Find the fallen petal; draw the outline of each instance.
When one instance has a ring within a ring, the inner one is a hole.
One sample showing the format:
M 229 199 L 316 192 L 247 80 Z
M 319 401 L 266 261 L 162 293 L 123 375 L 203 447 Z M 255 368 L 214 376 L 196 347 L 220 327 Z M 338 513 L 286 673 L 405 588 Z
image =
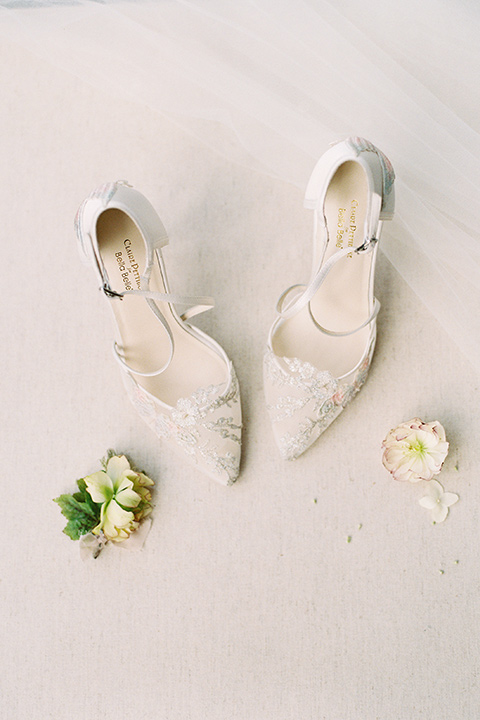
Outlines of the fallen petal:
M 419 504 L 428 510 L 433 510 L 433 508 L 437 505 L 437 501 L 433 498 L 430 496 L 424 496 L 419 500 Z
M 440 523 L 444 521 L 448 514 L 448 508 L 440 503 L 436 503 L 438 504 L 433 508 L 432 513 L 432 518 L 436 523 Z
M 449 507 L 454 504 L 459 500 L 459 496 L 458 495 L 453 493 L 448 492 L 443 494 L 442 499 L 441 501 L 443 505 Z

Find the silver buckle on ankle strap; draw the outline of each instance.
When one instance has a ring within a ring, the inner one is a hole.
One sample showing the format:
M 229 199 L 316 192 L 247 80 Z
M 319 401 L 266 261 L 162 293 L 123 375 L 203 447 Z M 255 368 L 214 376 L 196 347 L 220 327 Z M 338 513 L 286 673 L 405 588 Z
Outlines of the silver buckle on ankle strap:
M 123 300 L 123 295 L 116 292 L 107 284 L 109 283 L 104 283 L 102 287 L 100 288 L 109 298 L 117 297 Z
M 378 239 L 374 237 L 370 237 L 372 238 L 366 238 L 362 244 L 354 250 L 356 251 L 354 252 L 359 253 L 368 252 L 372 250 L 378 241 Z

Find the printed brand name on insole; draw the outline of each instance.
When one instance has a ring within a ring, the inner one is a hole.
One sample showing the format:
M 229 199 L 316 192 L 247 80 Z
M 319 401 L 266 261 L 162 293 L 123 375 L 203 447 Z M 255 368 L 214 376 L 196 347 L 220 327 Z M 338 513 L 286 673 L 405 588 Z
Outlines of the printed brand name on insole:
M 348 247 L 354 247 L 354 238 L 357 228 L 356 221 L 357 209 L 359 204 L 357 200 L 353 199 L 350 205 L 350 212 L 347 218 L 347 208 L 339 208 L 338 212 L 336 240 L 336 247 L 342 250 L 343 246 L 344 235 L 346 234 L 348 239 Z M 350 254 L 348 257 L 352 257 Z
M 136 262 L 132 247 L 132 243 L 128 238 L 123 242 L 127 258 L 128 259 L 124 259 L 123 252 L 121 251 L 115 253 L 115 257 L 117 261 L 119 270 L 124 284 L 125 290 L 133 290 L 133 281 L 140 290 L 141 282 L 138 263 Z

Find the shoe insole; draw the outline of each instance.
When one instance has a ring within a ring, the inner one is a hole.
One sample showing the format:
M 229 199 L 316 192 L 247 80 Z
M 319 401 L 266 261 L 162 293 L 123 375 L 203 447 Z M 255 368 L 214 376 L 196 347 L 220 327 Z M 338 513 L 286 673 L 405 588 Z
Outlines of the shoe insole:
M 225 362 L 216 352 L 205 345 L 186 330 L 174 316 L 168 303 L 154 301 L 167 321 L 174 339 L 174 352 L 171 363 L 166 370 L 157 376 L 149 377 L 133 375 L 137 382 L 150 393 L 169 405 L 174 405 L 179 398 L 189 396 L 200 387 L 207 387 L 212 384 L 219 385 L 227 381 Z M 150 372 L 160 369 L 169 360 L 170 344 L 166 331 L 143 297 L 126 295 L 123 299 L 109 298 L 111 307 L 116 319 L 118 330 L 117 342 L 120 353 L 130 367 L 141 372 Z M 145 268 L 146 260 L 145 243 L 137 226 L 127 214 L 118 209 L 108 209 L 100 215 L 97 224 L 97 234 L 99 251 L 109 279 L 110 288 L 117 292 L 140 289 L 140 277 Z M 165 283 L 156 257 L 150 279 L 150 290 L 165 293 Z
M 368 318 L 371 311 L 369 299 L 369 288 L 372 253 L 358 254 L 353 253 L 339 260 L 331 270 L 311 302 L 312 313 L 318 323 L 329 331 L 344 332 L 357 328 Z M 274 337 L 274 352 L 281 357 L 296 357 L 309 362 L 320 370 L 329 370 L 336 378 L 353 370 L 364 354 L 370 333 L 368 326 L 350 336 L 342 337 L 332 337 L 321 332 L 312 321 L 309 311 L 306 306 L 295 316 L 281 323 Z M 327 261 L 338 250 L 348 247 L 357 248 L 364 240 L 364 224 L 367 207 L 368 187 L 365 172 L 357 162 L 347 161 L 340 166 L 332 178 L 327 191 L 324 208 L 329 238 L 323 262 Z

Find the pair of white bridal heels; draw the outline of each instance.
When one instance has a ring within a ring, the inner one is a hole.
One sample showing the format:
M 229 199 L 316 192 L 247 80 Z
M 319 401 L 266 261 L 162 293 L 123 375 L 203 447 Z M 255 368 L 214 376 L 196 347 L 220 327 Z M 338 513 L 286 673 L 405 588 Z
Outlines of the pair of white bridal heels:
M 218 343 L 189 322 L 193 316 L 214 306 L 211 297 L 182 297 L 170 293 L 162 253 L 169 236 L 153 207 L 146 198 L 123 181 L 103 185 L 91 193 L 77 212 L 76 229 L 83 259 L 94 267 L 100 285 L 113 311 L 117 335 L 112 352 L 122 369 L 127 392 L 137 411 L 158 436 L 171 441 L 189 455 L 199 469 L 224 485 L 231 485 L 239 475 L 242 424 L 239 386 L 232 363 Z M 387 158 L 369 142 L 357 137 L 335 144 L 319 161 L 307 186 L 306 206 L 314 210 L 315 225 L 313 271 L 308 285 L 294 285 L 282 294 L 277 307 L 278 314 L 270 332 L 265 360 L 265 394 L 277 444 L 284 458 L 293 460 L 305 451 L 350 401 L 365 381 L 375 344 L 375 320 L 380 306 L 373 296 L 374 267 L 382 221 L 393 217 L 393 171 Z

